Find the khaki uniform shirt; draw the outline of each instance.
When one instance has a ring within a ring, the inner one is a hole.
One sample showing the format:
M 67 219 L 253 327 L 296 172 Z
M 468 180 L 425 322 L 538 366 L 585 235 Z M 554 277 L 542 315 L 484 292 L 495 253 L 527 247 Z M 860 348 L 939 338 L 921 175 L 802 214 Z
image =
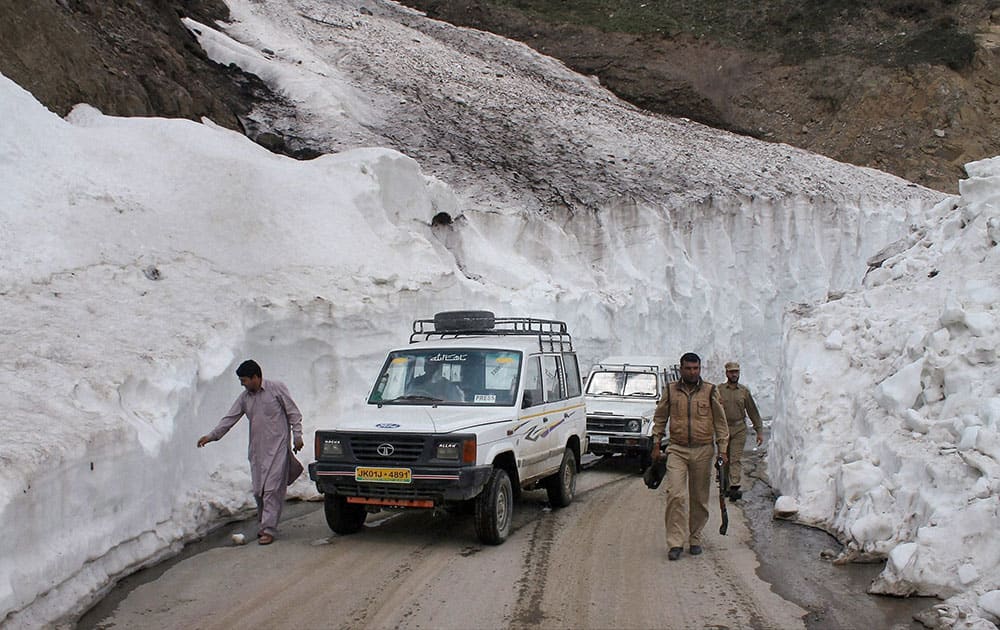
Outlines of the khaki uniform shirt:
M 691 447 L 711 444 L 714 440 L 720 452 L 726 452 L 729 439 L 729 431 L 724 410 L 721 403 L 716 386 L 708 382 L 700 381 L 693 388 L 680 381 L 668 384 L 654 412 L 653 427 L 653 443 L 659 443 L 667 429 L 667 421 L 670 420 L 669 432 L 671 444 Z
M 762 434 L 762 422 L 755 402 L 749 389 L 745 385 L 727 382 L 717 387 L 729 426 L 745 426 L 745 417 L 749 417 L 757 434 Z

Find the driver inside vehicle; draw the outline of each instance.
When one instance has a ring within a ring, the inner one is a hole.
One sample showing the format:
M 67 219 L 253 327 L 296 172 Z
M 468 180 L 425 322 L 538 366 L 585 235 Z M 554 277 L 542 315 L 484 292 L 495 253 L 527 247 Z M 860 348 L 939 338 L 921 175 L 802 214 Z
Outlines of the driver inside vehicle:
M 445 377 L 444 362 L 440 361 L 424 361 L 424 374 L 413 378 L 406 390 L 406 395 L 413 396 L 426 396 L 444 401 L 459 402 L 464 401 L 464 395 L 458 384 Z

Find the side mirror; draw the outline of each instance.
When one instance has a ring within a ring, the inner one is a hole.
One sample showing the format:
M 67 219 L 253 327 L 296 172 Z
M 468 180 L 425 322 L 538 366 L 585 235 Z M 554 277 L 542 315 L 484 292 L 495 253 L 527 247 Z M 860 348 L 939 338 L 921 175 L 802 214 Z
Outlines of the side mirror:
M 530 407 L 533 405 L 533 398 L 531 390 L 525 390 L 522 401 L 522 406 L 521 404 L 522 409 Z

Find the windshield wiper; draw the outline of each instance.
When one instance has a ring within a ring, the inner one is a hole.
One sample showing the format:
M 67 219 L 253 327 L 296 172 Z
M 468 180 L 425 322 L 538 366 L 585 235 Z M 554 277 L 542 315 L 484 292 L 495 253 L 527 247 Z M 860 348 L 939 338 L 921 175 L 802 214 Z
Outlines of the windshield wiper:
M 398 397 L 384 402 L 409 401 L 416 401 L 418 400 L 436 402 L 443 402 L 445 400 L 431 396 L 419 394 L 411 394 Z

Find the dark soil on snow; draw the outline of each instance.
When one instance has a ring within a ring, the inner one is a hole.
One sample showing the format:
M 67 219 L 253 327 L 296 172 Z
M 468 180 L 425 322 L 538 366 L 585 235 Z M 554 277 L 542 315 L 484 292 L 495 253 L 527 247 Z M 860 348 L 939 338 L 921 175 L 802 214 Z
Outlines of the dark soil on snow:
M 954 192 L 967 162 L 1000 154 L 1000 130 L 994 123 L 1000 113 L 1000 1 L 878 0 L 866 3 L 843 0 L 695 0 L 403 0 L 403 4 L 425 11 L 431 17 L 515 38 L 587 75 L 592 75 L 623 99 L 644 108 L 767 140 L 790 144 L 849 163 L 877 168 L 938 190 Z
M 967 162 L 1000 154 L 1000 52 L 1000 0 L 876 0 L 867 4 L 845 0 L 727 0 L 403 0 L 432 17 L 518 39 L 584 73 L 595 76 L 618 96 L 640 107 L 767 140 L 791 144 L 850 163 L 877 168 L 939 190 L 954 192 Z M 223 0 L 0 0 L 0 70 L 61 116 L 78 102 L 87 102 L 114 116 L 208 117 L 222 125 L 243 131 L 244 116 L 259 99 L 276 99 L 255 76 L 211 62 L 179 19 L 184 15 L 205 23 L 229 19 Z M 283 151 L 280 138 L 256 138 L 274 150 Z

